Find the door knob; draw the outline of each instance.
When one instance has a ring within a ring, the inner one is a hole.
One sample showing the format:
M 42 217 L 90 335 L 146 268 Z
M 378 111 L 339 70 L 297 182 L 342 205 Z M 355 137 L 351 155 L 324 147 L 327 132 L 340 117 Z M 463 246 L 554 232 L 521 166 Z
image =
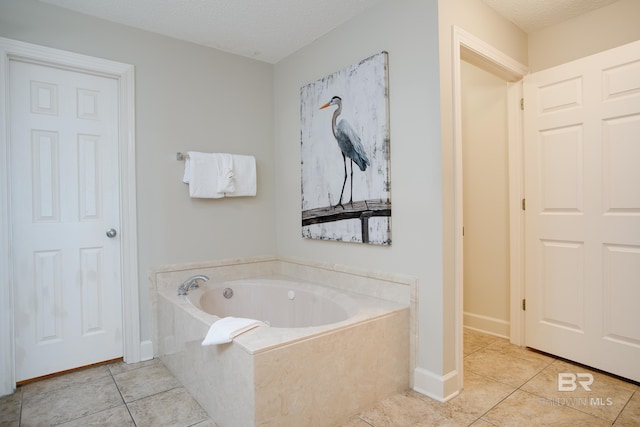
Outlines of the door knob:
M 108 230 L 107 229 L 106 235 L 107 237 L 112 238 L 116 236 L 117 235 L 117 231 L 113 228 L 112 228 Z

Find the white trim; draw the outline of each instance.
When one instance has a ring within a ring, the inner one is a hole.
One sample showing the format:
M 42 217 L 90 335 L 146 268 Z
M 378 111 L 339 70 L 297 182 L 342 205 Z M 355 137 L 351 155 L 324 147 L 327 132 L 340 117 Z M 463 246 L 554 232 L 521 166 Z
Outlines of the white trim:
M 509 223 L 510 267 L 510 327 L 509 336 L 511 343 L 521 346 L 525 346 L 524 333 L 524 313 L 521 307 L 524 296 L 524 264 L 525 260 L 524 233 L 524 212 L 522 208 L 521 201 L 524 196 L 524 151 L 523 112 L 519 106 L 523 97 L 523 84 L 521 79 L 518 83 L 509 83 L 507 96 L 508 134 L 509 192 Z
M 5 141 L 9 141 L 9 130 L 7 125 L 8 97 L 7 81 L 8 62 L 6 54 L 0 55 L 0 93 L 4 95 L 0 97 L 4 102 L 0 103 L 0 127 L 3 131 L 0 135 L 0 194 L 4 195 L 0 197 L 0 396 L 12 393 L 15 388 L 13 314 L 12 310 L 13 300 L 13 288 L 9 286 L 11 278 L 11 262 L 10 245 L 11 239 L 10 235 L 11 229 L 9 221 L 10 203 L 9 196 L 9 172 L 7 166 L 9 157 L 8 146 Z M 4 49 L 0 40 L 0 49 Z
M 457 26 L 452 26 L 452 66 L 453 104 L 454 198 L 454 273 L 456 304 L 456 369 L 458 373 L 459 389 L 463 387 L 463 327 L 464 323 L 463 308 L 463 241 L 462 237 L 463 217 L 462 140 L 461 83 L 461 62 L 462 58 L 509 81 L 520 80 L 528 71 L 527 67 Z M 522 163 L 515 162 L 512 166 L 512 151 L 509 155 L 509 173 L 510 181 L 516 175 L 522 177 Z M 521 259 L 520 249 L 520 245 L 512 245 L 510 249 L 510 268 L 514 268 L 513 263 Z M 511 226 L 510 233 L 520 236 L 521 232 L 514 231 L 513 227 L 521 225 L 520 220 L 514 220 L 513 200 L 510 199 L 510 220 Z M 511 302 L 511 323 L 520 326 L 523 322 L 514 318 L 522 317 L 522 311 L 514 312 L 514 306 Z M 512 302 L 514 297 L 513 288 L 520 288 L 522 284 L 513 282 L 516 273 L 512 271 L 511 276 Z M 514 328 L 510 328 L 512 333 L 517 333 Z M 515 272 L 521 271 L 517 265 Z M 520 343 L 520 335 L 515 340 Z M 510 131 L 509 138 L 514 135 Z M 510 184 L 510 197 L 512 197 Z M 522 182 L 520 177 L 517 182 Z M 509 145 L 513 144 L 510 139 Z
M 146 340 L 141 342 L 140 347 L 140 361 L 145 361 L 153 359 L 154 357 L 153 342 L 150 340 Z
M 413 390 L 425 395 L 440 402 L 446 402 L 455 397 L 459 394 L 461 388 L 457 385 L 462 381 L 459 377 L 459 371 L 452 371 L 443 376 L 439 375 L 422 368 L 416 368 L 414 371 L 414 381 Z
M 464 328 L 465 328 L 508 339 L 510 332 L 510 322 L 505 320 L 483 315 L 467 312 L 463 312 L 464 320 Z
M 121 199 L 120 208 L 121 230 L 121 262 L 122 260 L 124 358 L 126 362 L 132 363 L 140 360 L 139 286 L 138 281 L 135 164 L 134 67 L 131 65 L 50 48 L 0 37 L 0 93 L 4 94 L 3 99 L 8 100 L 8 69 L 10 59 L 15 59 L 105 76 L 117 79 L 119 87 L 119 159 Z M 10 202 L 9 197 L 10 181 L 8 113 L 8 101 L 0 106 L 0 128 L 6 130 L 0 134 L 0 208 L 0 326 L 0 395 L 9 394 L 15 389 L 15 373 L 13 329 L 13 297 L 12 292 L 11 251 Z

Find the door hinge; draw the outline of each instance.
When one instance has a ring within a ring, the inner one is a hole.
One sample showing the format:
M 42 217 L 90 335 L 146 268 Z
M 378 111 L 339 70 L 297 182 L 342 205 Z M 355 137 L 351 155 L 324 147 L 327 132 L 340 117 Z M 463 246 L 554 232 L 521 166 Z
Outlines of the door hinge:
M 526 299 L 522 299 L 522 310 L 525 311 L 526 311 Z
M 524 211 L 526 211 L 526 200 L 527 199 L 523 198 L 521 204 L 523 212 Z
M 520 102 L 520 106 L 521 110 L 524 110 L 524 98 L 521 98 Z

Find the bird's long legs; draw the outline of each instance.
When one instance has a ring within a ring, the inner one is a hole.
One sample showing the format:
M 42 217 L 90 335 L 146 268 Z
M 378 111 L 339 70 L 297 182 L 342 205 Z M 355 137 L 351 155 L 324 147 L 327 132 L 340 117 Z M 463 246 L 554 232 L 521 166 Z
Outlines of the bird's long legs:
M 346 157 L 343 152 L 342 157 L 343 155 L 344 171 L 344 179 L 340 197 L 338 204 L 333 207 L 339 206 L 344 207 L 342 204 L 342 200 L 344 189 L 346 184 L 347 176 L 348 178 L 346 162 Z
M 344 208 L 342 203 L 342 199 L 348 176 L 346 161 L 346 157 L 343 153 L 344 173 L 344 179 L 340 197 L 339 202 L 334 207 L 340 206 Z M 350 184 L 350 199 L 349 204 L 353 206 L 353 160 L 351 160 Z
M 350 165 L 351 163 L 351 167 L 350 182 L 351 180 L 350 186 L 351 184 L 350 193 L 350 200 L 349 204 L 353 206 L 353 160 L 351 160 Z

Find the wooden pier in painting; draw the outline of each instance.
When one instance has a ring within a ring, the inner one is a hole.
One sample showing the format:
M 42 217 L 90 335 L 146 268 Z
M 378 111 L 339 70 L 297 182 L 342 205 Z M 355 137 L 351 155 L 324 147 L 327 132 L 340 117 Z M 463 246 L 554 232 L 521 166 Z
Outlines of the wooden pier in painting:
M 360 219 L 362 232 L 362 243 L 369 243 L 369 231 L 368 222 L 371 217 L 391 217 L 391 205 L 390 201 L 380 200 L 365 200 L 363 201 L 355 201 L 352 203 L 344 203 L 343 206 L 330 206 L 311 209 L 302 211 L 302 226 L 338 221 L 348 219 Z

